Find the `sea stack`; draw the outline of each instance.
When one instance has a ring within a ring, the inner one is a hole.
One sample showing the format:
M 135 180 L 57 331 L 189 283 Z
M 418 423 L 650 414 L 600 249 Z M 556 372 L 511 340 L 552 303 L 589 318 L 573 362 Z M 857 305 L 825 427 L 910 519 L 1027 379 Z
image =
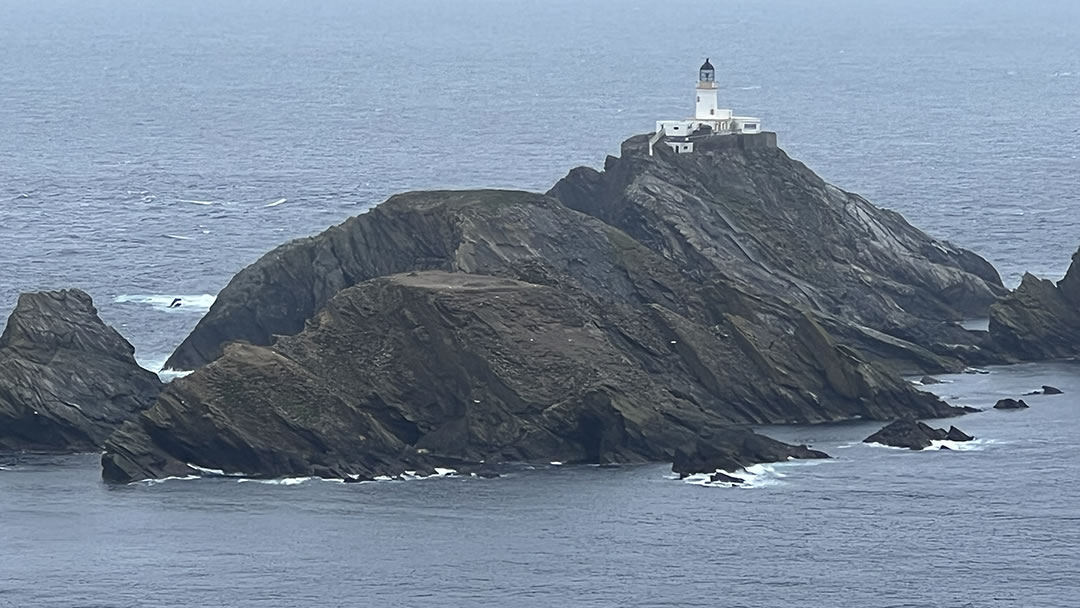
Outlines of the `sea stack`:
M 106 437 L 122 423 L 149 406 L 160 390 L 161 384 L 156 374 L 142 368 L 135 362 L 133 346 L 100 319 L 89 295 L 77 289 L 22 294 L 0 338 L 0 449 L 57 452 L 90 451 L 100 449 Z

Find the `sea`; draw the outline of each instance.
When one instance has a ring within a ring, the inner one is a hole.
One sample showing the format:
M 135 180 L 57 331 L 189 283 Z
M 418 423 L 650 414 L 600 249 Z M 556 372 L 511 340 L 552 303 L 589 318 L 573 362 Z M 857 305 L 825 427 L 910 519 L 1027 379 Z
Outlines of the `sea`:
M 696 0 L 185 0 L 0 0 L 0 318 L 6 318 L 20 292 L 77 286 L 91 293 L 103 318 L 133 342 L 140 363 L 156 371 L 236 272 L 280 243 L 323 230 L 406 189 L 495 187 L 545 191 L 576 165 L 600 166 L 624 139 L 690 113 L 697 68 L 707 56 L 716 67 L 722 103 L 761 120 L 786 150 L 831 182 L 901 214 L 928 233 L 986 256 L 1012 286 L 1026 273 L 1060 279 L 1080 242 L 1080 6 L 1076 0 Z M 826 450 L 833 460 L 752 466 L 743 488 L 672 479 L 668 467 L 517 467 L 498 480 L 455 476 L 356 485 L 314 480 L 173 480 L 114 487 L 101 483 L 96 455 L 6 457 L 0 461 L 0 607 L 563 606 L 1080 607 L 1080 364 L 1065 362 L 997 368 L 953 376 L 933 388 L 953 403 L 983 407 L 1050 383 L 1066 394 L 1028 397 L 1030 410 L 987 411 L 952 421 L 978 440 L 915 453 L 860 443 L 880 424 L 761 428 L 764 433 Z

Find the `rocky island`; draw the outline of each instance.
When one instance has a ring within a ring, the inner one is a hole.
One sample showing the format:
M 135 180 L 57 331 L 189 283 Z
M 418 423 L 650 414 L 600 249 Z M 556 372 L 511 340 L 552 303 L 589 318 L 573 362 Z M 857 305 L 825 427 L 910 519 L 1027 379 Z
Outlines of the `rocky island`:
M 1031 324 L 1068 323 L 1075 312 L 1073 271 L 1057 286 L 1031 282 L 1009 295 L 992 266 L 977 255 L 928 236 L 897 215 L 826 183 L 774 145 L 774 135 L 764 134 L 707 138 L 689 155 L 650 145 L 648 136 L 631 137 L 601 171 L 578 167 L 545 194 L 498 190 L 403 193 L 318 235 L 282 245 L 236 275 L 166 365 L 194 372 L 161 388 L 151 373 L 135 370 L 130 345 L 96 318 L 88 296 L 79 292 L 25 297 L 0 342 L 0 358 L 44 363 L 82 353 L 70 373 L 106 384 L 54 399 L 77 408 L 39 407 L 28 392 L 56 386 L 56 368 L 0 377 L 23 392 L 0 392 L 1 411 L 14 422 L 1 427 L 0 446 L 24 450 L 47 446 L 88 449 L 104 444 L 103 477 L 112 482 L 214 473 L 257 477 L 314 476 L 355 480 L 448 468 L 476 472 L 501 462 L 627 463 L 666 460 L 681 475 L 735 470 L 753 463 L 827 456 L 806 446 L 790 446 L 749 431 L 752 424 L 938 418 L 966 413 L 903 380 L 900 373 L 928 374 L 959 371 L 967 365 L 1062 353 L 1016 345 Z M 991 315 L 991 332 L 965 331 L 961 319 Z M 914 426 L 917 445 L 950 432 Z M 42 410 L 60 431 L 28 426 Z M 32 324 L 25 321 L 29 310 L 43 311 Z M 59 423 L 77 419 L 78 434 Z M 1035 313 L 1028 292 L 1040 293 Z
M 802 446 L 788 446 L 748 431 L 746 424 L 951 416 L 964 412 L 902 381 L 898 371 L 951 372 L 994 351 L 982 335 L 959 328 L 963 316 L 982 314 L 1005 290 L 993 268 L 975 254 L 933 239 L 893 214 L 828 184 L 775 146 L 757 145 L 754 136 L 717 137 L 688 156 L 661 147 L 649 155 L 646 136 L 625 141 L 620 158 L 608 158 L 603 172 L 577 168 L 545 195 L 512 191 L 417 192 L 400 195 L 317 236 L 287 243 L 238 273 L 167 365 L 196 372 L 169 385 L 155 404 L 109 438 L 102 463 L 105 479 L 119 481 L 217 471 L 260 477 L 306 475 L 358 479 L 437 467 L 472 468 L 503 461 L 675 462 L 681 474 L 730 470 L 756 462 L 825 455 Z

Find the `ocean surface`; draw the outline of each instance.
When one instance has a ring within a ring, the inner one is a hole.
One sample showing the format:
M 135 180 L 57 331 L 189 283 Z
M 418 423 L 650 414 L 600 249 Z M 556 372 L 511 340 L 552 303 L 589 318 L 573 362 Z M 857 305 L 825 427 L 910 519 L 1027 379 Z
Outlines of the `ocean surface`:
M 135 344 L 140 361 L 156 370 L 236 271 L 287 239 L 313 234 L 406 189 L 504 187 L 544 191 L 576 165 L 600 166 L 626 137 L 651 130 L 655 120 L 690 114 L 696 69 L 707 55 L 717 67 L 721 99 L 779 133 L 780 145 L 831 182 L 900 212 L 926 232 L 982 254 L 1014 285 L 1025 272 L 1058 279 L 1080 240 L 1080 1 L 933 0 L 607 1 L 526 0 L 294 1 L 0 0 L 0 318 L 7 317 L 20 291 L 77 286 L 91 292 L 103 316 Z M 99 483 L 95 455 L 0 461 L 0 606 L 554 606 L 1080 606 L 1080 445 L 1080 367 L 1061 364 L 997 369 L 939 386 L 953 402 L 983 406 L 1047 383 L 1067 389 L 1064 396 L 1035 398 L 1029 411 L 972 414 L 957 424 L 981 440 L 964 450 L 913 453 L 857 444 L 875 425 L 767 429 L 779 438 L 806 441 L 838 457 L 831 462 L 757 467 L 749 488 L 702 487 L 668 478 L 665 466 L 612 469 L 547 467 L 490 480 L 450 478 L 347 486 L 317 481 L 265 484 L 232 480 L 174 481 L 114 488 Z

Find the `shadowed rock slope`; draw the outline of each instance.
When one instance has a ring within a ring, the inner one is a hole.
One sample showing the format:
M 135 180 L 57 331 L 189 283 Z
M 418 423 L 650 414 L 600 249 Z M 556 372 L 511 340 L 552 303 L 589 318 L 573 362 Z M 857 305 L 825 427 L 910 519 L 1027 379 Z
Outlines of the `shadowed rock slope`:
M 625 141 L 620 158 L 609 157 L 602 172 L 586 167 L 575 169 L 548 193 L 571 208 L 599 218 L 684 268 L 702 275 L 724 276 L 754 295 L 779 298 L 814 311 L 838 337 L 875 359 L 898 362 L 907 369 L 929 368 L 941 363 L 924 351 L 911 348 L 911 341 L 947 358 L 994 359 L 980 352 L 982 336 L 962 329 L 954 322 L 967 316 L 984 316 L 989 305 L 1006 292 L 995 269 L 978 255 L 933 238 L 910 225 L 899 214 L 873 206 L 863 198 L 834 187 L 778 148 L 742 146 L 736 137 L 704 140 L 693 154 L 677 154 L 660 144 L 649 157 L 645 135 Z
M 825 455 L 724 426 L 720 407 L 712 408 L 672 394 L 663 384 L 664 376 L 653 374 L 627 354 L 623 331 L 643 333 L 653 351 L 643 358 L 663 367 L 663 360 L 678 360 L 678 347 L 645 328 L 613 325 L 634 320 L 605 318 L 606 313 L 553 287 L 487 276 L 426 272 L 376 279 L 342 291 L 298 335 L 281 339 L 272 347 L 234 344 L 218 360 L 169 386 L 153 408 L 110 438 L 103 460 L 104 478 L 115 481 L 201 473 L 203 468 L 259 476 L 314 475 L 341 478 L 367 478 L 409 470 L 428 471 L 437 466 L 466 467 L 501 461 L 628 462 L 672 460 L 677 452 L 694 454 L 711 466 L 733 470 L 754 462 Z
M 78 289 L 22 294 L 0 338 L 0 450 L 19 450 L 61 452 L 99 450 L 106 437 L 122 423 L 150 405 L 162 387 L 155 374 L 140 367 L 133 358 L 134 348 L 114 330 L 101 321 L 89 295 Z
M 999 348 L 1025 360 L 1039 360 L 1080 356 L 1080 250 L 1073 257 L 1066 275 L 1058 284 L 1026 273 L 1019 287 L 991 308 L 989 331 L 991 337 Z
M 361 475 L 484 460 L 552 460 L 606 462 L 669 460 L 679 449 L 694 462 L 758 462 L 791 449 L 745 432 L 720 430 L 737 424 L 952 415 L 959 411 L 908 384 L 834 339 L 812 313 L 785 300 L 746 292 L 719 273 L 699 273 L 644 246 L 621 231 L 541 195 L 518 192 L 415 192 L 393 197 L 377 209 L 311 239 L 290 243 L 239 274 L 178 355 L 215 354 L 224 335 L 250 342 L 224 348 L 224 355 L 169 387 L 154 407 L 110 439 L 104 461 L 106 477 L 117 481 L 192 473 L 188 465 L 256 475 Z M 315 315 L 303 332 L 274 341 L 272 334 L 303 323 Z M 408 269 L 429 270 L 410 278 Z

